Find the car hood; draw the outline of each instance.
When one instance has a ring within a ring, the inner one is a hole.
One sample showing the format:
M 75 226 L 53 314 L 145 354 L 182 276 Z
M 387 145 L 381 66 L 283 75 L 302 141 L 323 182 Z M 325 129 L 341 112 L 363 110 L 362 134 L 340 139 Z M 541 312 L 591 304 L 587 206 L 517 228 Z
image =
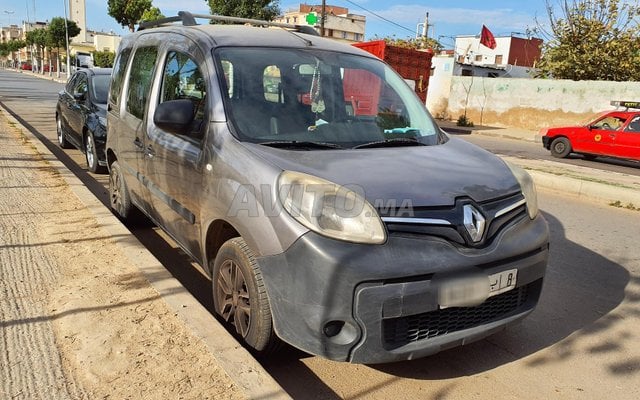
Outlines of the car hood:
M 336 150 L 315 150 L 311 151 L 278 149 L 251 143 L 244 143 L 251 151 L 274 164 L 281 169 L 302 172 L 322 178 L 341 185 L 354 185 L 362 187 L 368 201 L 373 204 L 386 204 L 390 201 L 395 201 L 399 207 L 407 199 L 414 206 L 454 206 L 456 198 L 467 196 L 477 202 L 481 202 L 516 193 L 521 190 L 519 184 L 505 163 L 495 155 L 459 139 L 452 138 L 444 144 L 432 146 Z

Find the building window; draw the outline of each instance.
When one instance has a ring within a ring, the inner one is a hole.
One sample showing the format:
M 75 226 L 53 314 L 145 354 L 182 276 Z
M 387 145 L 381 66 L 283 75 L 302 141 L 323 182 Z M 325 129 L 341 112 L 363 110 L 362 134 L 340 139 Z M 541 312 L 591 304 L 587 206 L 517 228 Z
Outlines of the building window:
M 496 55 L 495 58 L 495 64 L 498 65 L 503 64 L 503 55 Z
M 288 17 L 286 17 L 286 23 L 288 24 L 290 22 L 290 18 Z
M 294 24 L 297 23 L 297 16 L 294 16 L 293 18 L 293 22 Z
M 347 32 L 345 31 L 342 32 L 342 37 L 343 39 L 347 39 Z
M 482 55 L 476 55 L 475 57 L 475 61 L 477 62 L 481 62 L 482 60 Z
M 333 29 L 329 29 L 327 35 L 327 36 L 332 37 L 334 36 L 334 32 Z

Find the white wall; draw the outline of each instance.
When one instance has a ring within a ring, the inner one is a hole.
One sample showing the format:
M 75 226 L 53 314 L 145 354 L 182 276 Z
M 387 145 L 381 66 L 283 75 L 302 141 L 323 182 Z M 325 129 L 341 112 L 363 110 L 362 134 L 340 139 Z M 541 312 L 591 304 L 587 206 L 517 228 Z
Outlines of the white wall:
M 448 111 L 453 120 L 463 114 L 466 106 L 468 116 L 475 124 L 517 127 L 525 129 L 538 129 L 544 127 L 574 124 L 582 121 L 594 114 L 602 111 L 614 109 L 609 102 L 613 100 L 625 100 L 636 101 L 640 100 L 640 82 L 575 81 L 567 80 L 491 78 L 454 76 L 452 80 L 451 91 L 448 104 Z M 467 91 L 470 99 L 466 103 Z
M 454 58 L 450 56 L 440 56 L 437 55 L 432 58 L 433 75 L 430 77 L 426 101 L 426 105 L 431 114 L 438 118 L 448 118 L 447 112 L 448 102 L 451 87 L 452 79 L 454 68 Z

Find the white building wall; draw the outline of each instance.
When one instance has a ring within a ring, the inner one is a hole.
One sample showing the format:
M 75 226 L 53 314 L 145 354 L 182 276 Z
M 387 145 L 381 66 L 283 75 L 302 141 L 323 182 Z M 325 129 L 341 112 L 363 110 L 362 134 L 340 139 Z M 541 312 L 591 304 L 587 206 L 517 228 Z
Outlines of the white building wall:
M 439 56 L 437 55 L 432 58 L 432 67 L 433 75 L 429 78 L 429 83 L 426 102 L 426 106 L 432 115 L 437 118 L 448 118 L 447 112 L 453 74 L 455 64 L 453 56 Z
M 502 66 L 507 64 L 509 56 L 511 43 L 511 37 L 496 37 L 496 48 L 492 49 L 480 44 L 480 38 L 473 36 L 456 36 L 455 48 L 456 60 L 464 64 L 485 65 L 497 65 Z M 496 61 L 496 56 L 502 56 L 502 61 L 498 63 Z
M 595 113 L 611 109 L 610 100 L 633 100 L 640 99 L 640 82 L 577 81 L 544 79 L 509 79 L 454 76 L 452 82 L 448 111 L 453 118 L 466 112 L 468 117 L 476 124 L 536 129 L 552 126 L 571 125 L 585 120 Z

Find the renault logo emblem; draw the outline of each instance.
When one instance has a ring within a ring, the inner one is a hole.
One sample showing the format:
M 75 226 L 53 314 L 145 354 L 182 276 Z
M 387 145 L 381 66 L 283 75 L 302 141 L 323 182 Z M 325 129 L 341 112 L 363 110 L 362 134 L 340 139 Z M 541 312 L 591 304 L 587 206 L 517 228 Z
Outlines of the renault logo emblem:
M 471 204 L 467 204 L 463 206 L 463 223 L 466 230 L 474 243 L 479 242 L 482 238 L 484 233 L 486 221 L 482 214 Z

